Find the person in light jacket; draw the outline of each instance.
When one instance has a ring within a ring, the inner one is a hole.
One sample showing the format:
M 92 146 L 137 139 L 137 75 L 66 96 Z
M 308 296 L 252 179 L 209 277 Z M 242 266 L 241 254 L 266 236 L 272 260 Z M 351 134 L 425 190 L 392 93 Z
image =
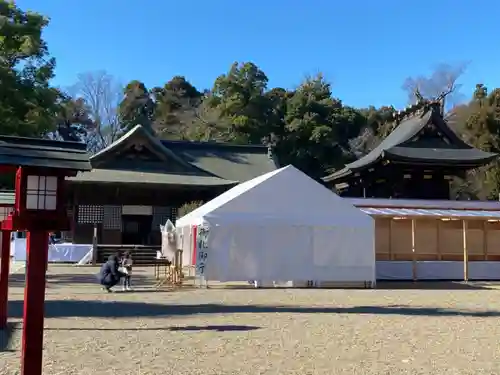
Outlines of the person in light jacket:
M 123 257 L 121 263 L 123 271 L 125 274 L 123 282 L 123 290 L 126 291 L 131 291 L 131 279 L 133 264 L 132 255 L 128 252 L 126 252 Z

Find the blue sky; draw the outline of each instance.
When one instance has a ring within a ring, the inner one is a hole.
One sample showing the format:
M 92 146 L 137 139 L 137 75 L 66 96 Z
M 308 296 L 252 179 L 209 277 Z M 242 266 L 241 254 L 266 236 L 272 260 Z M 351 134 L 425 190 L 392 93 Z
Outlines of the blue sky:
M 25 9 L 36 10 L 50 17 L 51 23 L 45 34 L 51 53 L 57 58 L 56 85 L 64 87 L 75 83 L 78 73 L 104 69 L 125 83 L 133 79 L 141 80 L 149 87 L 161 85 L 175 75 L 183 75 L 199 89 L 210 88 L 215 78 L 226 71 L 234 61 L 252 61 L 262 68 L 270 79 L 269 86 L 294 87 L 308 74 L 323 72 L 333 86 L 333 93 L 349 105 L 365 106 L 370 104 L 404 106 L 407 99 L 400 86 L 406 77 L 429 73 L 435 64 L 471 62 L 461 81 L 464 94 L 468 97 L 476 83 L 481 82 L 491 88 L 500 86 L 500 49 L 495 41 L 500 20 L 500 1 L 423 0 L 415 1 L 396 0 L 362 1 L 308 0 L 254 0 L 246 3 L 226 0 L 202 1 L 151 0 L 142 2 L 129 0 L 88 0 L 83 2 L 54 0 L 18 0 L 18 5 Z

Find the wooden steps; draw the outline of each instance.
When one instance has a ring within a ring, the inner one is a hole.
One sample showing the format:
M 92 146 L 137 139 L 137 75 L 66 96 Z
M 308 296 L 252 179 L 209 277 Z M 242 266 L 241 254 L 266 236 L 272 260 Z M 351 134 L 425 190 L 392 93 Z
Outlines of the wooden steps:
M 122 254 L 128 251 L 132 256 L 133 261 L 135 265 L 140 266 L 153 265 L 158 262 L 156 262 L 156 257 L 157 251 L 161 251 L 161 246 L 133 245 L 97 245 L 97 263 L 101 264 L 107 261 L 110 255 L 118 254 Z

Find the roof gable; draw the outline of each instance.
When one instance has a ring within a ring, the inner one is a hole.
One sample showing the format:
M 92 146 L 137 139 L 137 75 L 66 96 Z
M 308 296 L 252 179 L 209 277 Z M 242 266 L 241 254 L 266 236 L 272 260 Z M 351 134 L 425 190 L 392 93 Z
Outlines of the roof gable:
M 82 173 L 71 181 L 127 183 L 131 181 L 139 183 L 143 180 L 162 184 L 195 185 L 197 181 L 200 186 L 213 185 L 235 185 L 271 171 L 278 169 L 277 163 L 266 146 L 242 145 L 244 146 L 213 142 L 202 142 L 159 140 L 153 136 L 142 126 L 138 125 L 111 145 L 93 156 L 91 160 L 93 173 Z
M 141 125 L 138 125 L 115 142 L 106 148 L 92 156 L 90 160 L 93 168 L 125 169 L 134 170 L 149 170 L 171 172 L 196 173 L 206 175 L 206 172 L 199 170 L 178 156 L 162 144 L 158 139 L 153 136 Z

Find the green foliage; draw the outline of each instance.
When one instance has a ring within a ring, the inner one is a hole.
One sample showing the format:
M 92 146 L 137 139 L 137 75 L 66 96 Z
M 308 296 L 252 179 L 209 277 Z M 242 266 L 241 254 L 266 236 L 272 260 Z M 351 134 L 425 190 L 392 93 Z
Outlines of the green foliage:
M 151 94 L 142 82 L 135 80 L 127 85 L 124 90 L 124 98 L 120 104 L 119 109 L 119 114 L 122 125 L 125 131 L 129 130 L 137 125 L 141 125 L 153 132 L 153 122 L 155 111 L 155 105 Z
M 185 204 L 181 206 L 178 210 L 178 217 L 180 218 L 184 216 L 193 211 L 204 204 L 202 201 L 193 201 L 191 202 L 185 203 Z
M 12 2 L 0 0 L 0 80 L 1 84 L 0 105 L 0 133 L 24 136 L 43 136 L 55 130 L 54 115 L 58 110 L 58 102 L 61 96 L 57 89 L 50 87 L 49 81 L 53 76 L 55 60 L 49 56 L 47 46 L 42 37 L 42 31 L 48 24 L 48 19 L 37 13 L 23 11 Z

